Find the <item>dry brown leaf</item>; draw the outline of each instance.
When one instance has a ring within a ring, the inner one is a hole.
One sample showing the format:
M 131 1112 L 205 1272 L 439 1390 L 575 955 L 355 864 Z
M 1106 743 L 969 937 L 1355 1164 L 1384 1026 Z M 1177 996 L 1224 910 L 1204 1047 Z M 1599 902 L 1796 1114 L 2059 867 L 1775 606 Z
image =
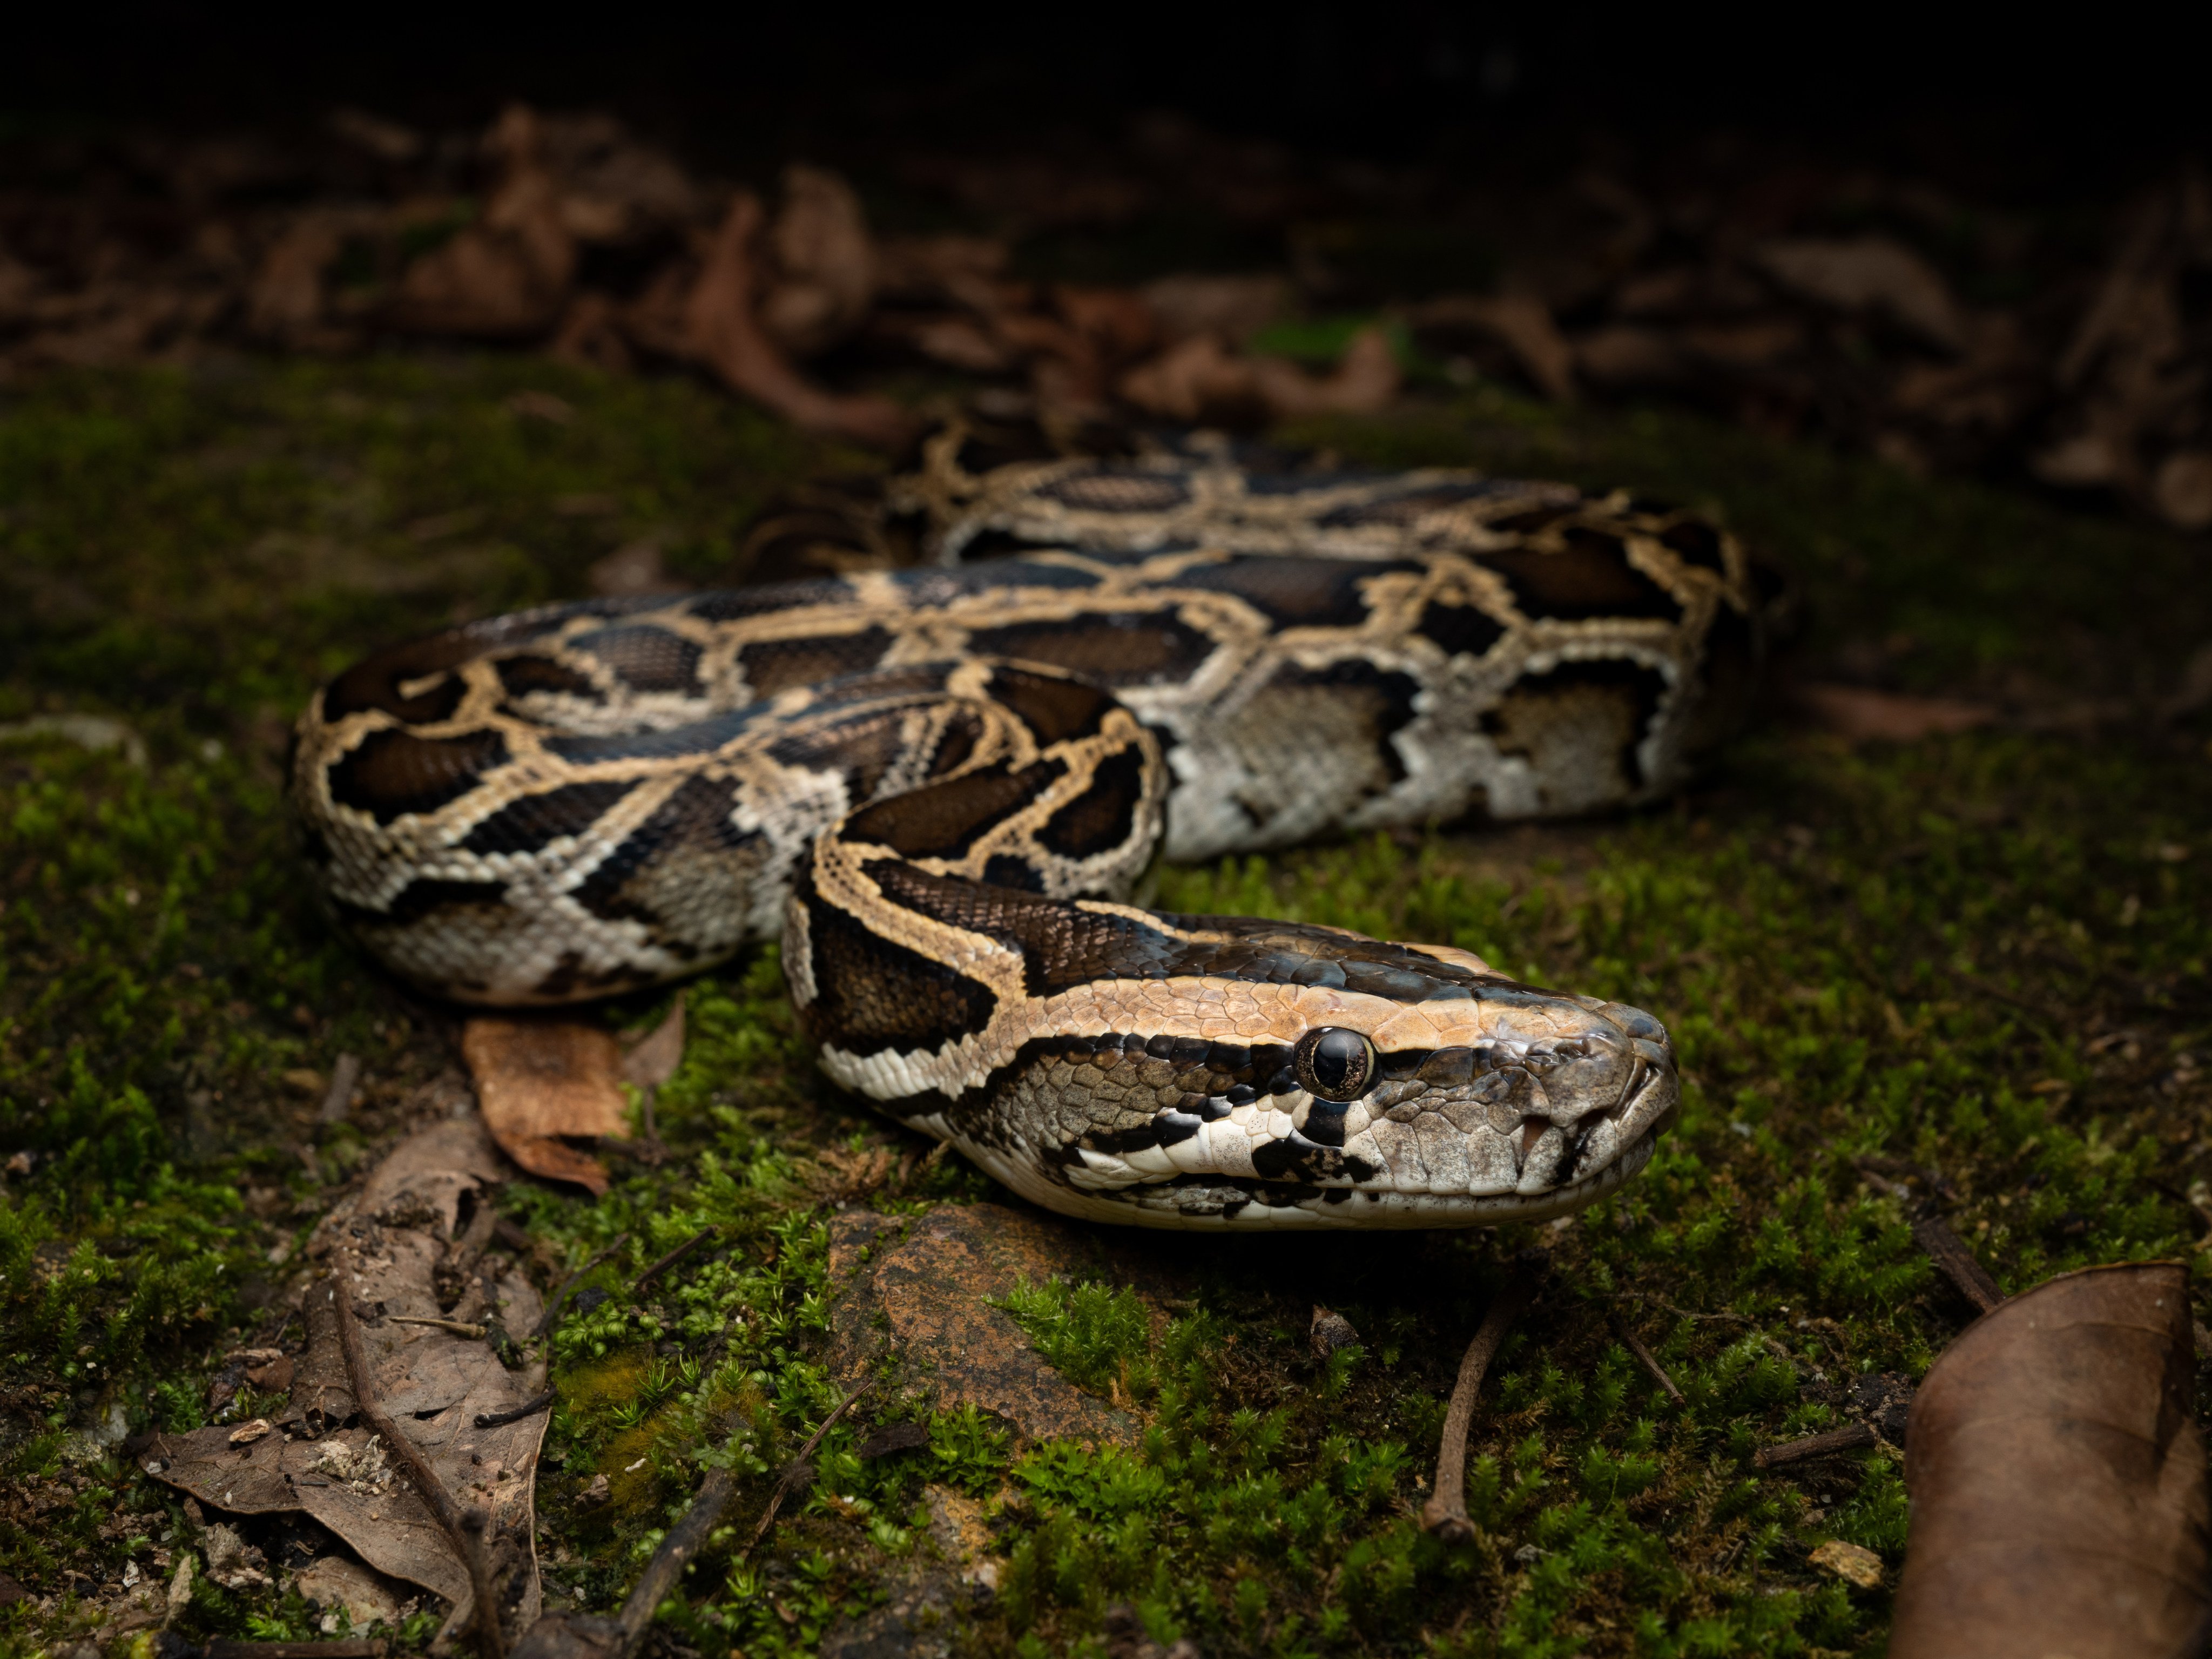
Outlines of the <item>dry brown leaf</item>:
M 848 337 L 865 319 L 874 295 L 877 280 L 875 252 L 857 194 L 841 176 L 818 168 L 794 165 L 785 171 L 783 204 L 768 238 L 779 276 L 763 297 L 757 312 L 761 326 L 778 347 L 797 357 L 811 356 Z
M 2153 501 L 2161 515 L 2178 528 L 2191 532 L 2212 528 L 2212 450 L 2195 449 L 2177 452 L 2166 457 L 2155 472 L 2151 486 Z
M 1686 360 L 1670 333 L 1632 323 L 1603 326 L 1577 338 L 1573 344 L 1576 366 L 1584 379 L 1603 386 L 1623 389 L 1666 386 L 1681 379 L 1686 372 Z
M 400 326 L 426 332 L 507 337 L 538 334 L 551 327 L 564 310 L 578 256 L 576 241 L 563 221 L 557 182 L 541 158 L 538 118 L 528 107 L 516 104 L 502 114 L 486 142 L 502 161 L 503 176 L 487 203 L 483 219 L 416 259 L 403 274 L 392 318 Z
M 356 1415 L 331 1297 L 350 1274 L 370 1373 L 379 1396 L 459 1504 L 491 1510 L 501 1537 L 529 1538 L 536 1463 L 548 1415 L 478 1429 L 475 1417 L 512 1411 L 543 1391 L 545 1367 L 536 1360 L 508 1371 L 490 1342 L 465 1340 L 438 1325 L 398 1322 L 404 1318 L 498 1322 L 514 1332 L 533 1328 L 542 1311 L 537 1291 L 518 1270 L 478 1274 L 451 1310 L 440 1307 L 434 1272 L 451 1249 L 456 1195 L 486 1204 L 485 1187 L 498 1176 L 497 1158 L 475 1124 L 445 1122 L 410 1138 L 371 1174 L 360 1194 L 319 1227 L 309 1255 L 339 1265 L 340 1272 L 310 1286 L 302 1304 L 309 1347 L 298 1361 L 291 1407 L 274 1427 L 239 1443 L 234 1431 L 221 1425 L 157 1439 L 149 1454 L 162 1480 L 234 1514 L 303 1510 L 330 1528 L 379 1571 L 427 1587 L 465 1610 L 469 1578 L 434 1513 L 410 1486 L 397 1459 L 368 1428 L 343 1425 Z M 520 1559 L 520 1616 L 526 1625 L 540 1606 L 534 1559 Z
M 685 1034 L 684 993 L 679 991 L 661 1022 L 630 1048 L 622 1064 L 622 1079 L 641 1088 L 659 1088 L 672 1079 L 682 1062 Z
M 1806 710 L 1825 728 L 1855 741 L 1915 742 L 1933 735 L 1962 732 L 1990 725 L 1996 719 L 1996 710 L 1986 704 L 1963 700 L 1908 696 L 1840 684 L 1816 683 L 1798 686 L 1796 695 Z
M 2020 1655 L 2110 1659 L 2176 1653 L 2207 1613 L 2212 1531 L 2203 1439 L 2193 1420 L 2194 1351 L 2186 1269 L 2172 1262 L 2101 1267 L 2062 1276 L 2013 1298 L 1974 1323 L 1942 1356 L 1917 1391 L 1911 1411 L 1905 1470 L 1912 1509 L 1908 1552 L 1895 1606 L 1889 1659 L 2014 1659 Z
M 885 398 L 869 395 L 842 396 L 829 392 L 799 374 L 762 331 L 754 312 L 758 281 L 754 243 L 762 226 L 763 210 L 756 196 L 742 191 L 736 194 L 682 306 L 682 332 L 685 351 L 714 372 L 731 388 L 808 429 L 833 433 L 882 447 L 894 447 L 907 438 L 915 425 L 910 417 Z
M 1411 319 L 1416 327 L 1463 328 L 1492 337 L 1510 351 L 1528 379 L 1547 398 L 1561 403 L 1573 400 L 1575 352 L 1558 330 L 1547 307 L 1532 295 L 1508 295 L 1497 296 L 1448 295 L 1430 301 L 1417 309 Z
M 1327 376 L 1313 375 L 1285 358 L 1232 356 L 1210 333 L 1188 338 L 1121 378 L 1119 391 L 1126 400 L 1148 413 L 1182 422 L 1247 420 L 1258 416 L 1282 419 L 1329 413 L 1373 413 L 1387 405 L 1398 390 L 1401 376 L 1387 337 L 1378 327 L 1355 333 L 1335 369 Z
M 1146 283 L 1140 295 L 1161 335 L 1174 343 L 1199 335 L 1212 335 L 1239 345 L 1288 313 L 1294 295 L 1290 281 L 1280 275 L 1243 276 L 1178 273 Z
M 1842 310 L 1881 313 L 1934 344 L 1955 351 L 1965 344 L 1966 325 L 1955 301 L 1940 274 L 1911 247 L 1885 237 L 1871 236 L 1838 240 L 1807 240 L 1771 243 L 1759 251 L 1758 262 L 1783 286 L 1801 295 Z
M 1204 419 L 1232 419 L 1255 412 L 1258 399 L 1249 360 L 1231 356 L 1214 335 L 1204 334 L 1190 337 L 1125 375 L 1119 385 L 1121 397 L 1146 413 L 1187 424 Z
M 628 1103 L 619 1085 L 623 1055 L 614 1036 L 602 1029 L 554 1018 L 471 1018 L 464 1028 L 462 1049 L 475 1083 L 485 1128 L 520 1166 L 539 1176 L 579 1182 L 598 1195 L 606 1191 L 608 1175 L 599 1160 L 565 1144 L 565 1139 L 621 1138 L 628 1133 Z
M 1324 377 L 1313 376 L 1283 358 L 1258 357 L 1251 362 L 1257 389 L 1270 414 L 1278 419 L 1328 414 L 1372 414 L 1388 406 L 1399 390 L 1402 376 L 1386 332 L 1379 327 L 1367 327 L 1352 336 L 1334 372 Z

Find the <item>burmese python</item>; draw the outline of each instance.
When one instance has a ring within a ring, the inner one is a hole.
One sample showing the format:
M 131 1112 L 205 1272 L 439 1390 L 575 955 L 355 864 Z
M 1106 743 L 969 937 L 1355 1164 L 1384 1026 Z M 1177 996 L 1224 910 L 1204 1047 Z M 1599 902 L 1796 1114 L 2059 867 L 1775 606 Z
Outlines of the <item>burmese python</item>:
M 324 887 L 351 933 L 400 976 L 464 1003 L 555 1005 L 673 980 L 779 933 L 790 992 L 829 1073 L 1042 1204 L 1073 1214 L 1150 1224 L 1464 1225 L 1578 1208 L 1639 1170 L 1678 1097 L 1666 1033 L 1642 1012 L 1514 983 L 1466 951 L 1256 919 L 1158 915 L 1125 902 L 1157 851 L 1178 860 L 1452 817 L 1580 813 L 1649 799 L 1674 787 L 1738 712 L 1757 643 L 1751 576 L 1737 544 L 1700 518 L 1626 496 L 1441 471 L 1380 474 L 1276 467 L 1197 439 L 1135 454 L 988 464 L 980 438 L 951 428 L 888 491 L 886 511 L 920 521 L 936 565 L 731 590 L 556 605 L 466 625 L 372 656 L 319 691 L 300 722 L 290 789 Z

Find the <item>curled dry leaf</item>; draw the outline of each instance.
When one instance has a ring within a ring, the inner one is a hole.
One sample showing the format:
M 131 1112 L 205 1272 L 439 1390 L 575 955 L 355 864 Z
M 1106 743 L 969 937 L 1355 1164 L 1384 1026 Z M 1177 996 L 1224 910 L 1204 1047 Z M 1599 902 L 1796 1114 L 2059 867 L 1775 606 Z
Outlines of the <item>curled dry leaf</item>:
M 822 169 L 794 165 L 784 175 L 784 204 L 768 237 L 780 278 L 765 292 L 759 307 L 759 324 L 778 347 L 799 358 L 815 355 L 850 335 L 865 319 L 874 297 L 877 278 L 875 252 L 857 194 L 842 177 Z
M 1759 251 L 1759 262 L 1784 287 L 1807 298 L 1842 310 L 1879 313 L 1934 344 L 1955 351 L 1965 344 L 1966 327 L 1958 307 L 1942 277 L 1919 254 L 1899 241 L 1879 236 L 1838 240 L 1805 240 L 1771 243 Z
M 237 1514 L 303 1510 L 338 1535 L 377 1571 L 427 1587 L 461 1608 L 469 1600 L 469 1576 L 435 1515 L 379 1437 L 356 1423 L 332 1296 L 350 1281 L 375 1392 L 459 1504 L 489 1512 L 495 1538 L 529 1538 L 537 1458 L 548 1418 L 543 1412 L 479 1429 L 475 1419 L 514 1411 L 543 1391 L 545 1367 L 536 1360 L 508 1371 L 490 1342 L 465 1340 L 438 1322 L 498 1322 L 512 1331 L 532 1328 L 541 1311 L 536 1291 L 518 1270 L 480 1273 L 450 1310 L 440 1307 L 434 1272 L 454 1243 L 452 1222 L 460 1197 L 485 1205 L 500 1166 L 475 1124 L 447 1122 L 404 1141 L 364 1184 L 363 1190 L 319 1227 L 309 1255 L 339 1270 L 308 1287 L 302 1306 L 309 1346 L 298 1362 L 291 1408 L 267 1431 L 240 1445 L 222 1425 L 157 1439 L 149 1451 L 149 1471 L 204 1503 Z M 520 1545 L 509 1603 L 526 1624 L 540 1606 L 535 1561 Z
M 1335 369 L 1326 377 L 1312 374 L 1284 358 L 1232 356 L 1212 334 L 1192 337 L 1124 376 L 1119 387 L 1123 398 L 1148 413 L 1179 422 L 1262 417 L 1283 419 L 1326 414 L 1373 413 L 1386 406 L 1398 390 L 1401 375 L 1383 331 L 1370 327 L 1353 336 Z
M 755 248 L 764 215 L 757 197 L 742 190 L 735 195 L 720 227 L 713 235 L 696 279 L 681 301 L 679 332 L 684 353 L 702 362 L 732 389 L 805 428 L 886 447 L 894 447 L 907 437 L 913 422 L 896 405 L 879 397 L 834 395 L 800 376 L 764 332 L 755 313 L 761 283 Z
M 414 260 L 401 279 L 393 316 L 400 326 L 425 332 L 484 336 L 526 336 L 544 332 L 562 316 L 578 258 L 577 242 L 563 219 L 558 183 L 544 163 L 538 117 L 520 104 L 504 112 L 486 141 L 501 163 L 501 177 L 479 221 Z
M 598 1159 L 566 1144 L 567 1139 L 624 1136 L 628 1131 L 628 1102 L 620 1087 L 622 1054 L 613 1035 L 599 1028 L 559 1019 L 478 1018 L 466 1022 L 462 1048 L 475 1082 L 485 1126 L 504 1151 L 522 1168 L 543 1177 L 575 1182 L 599 1195 L 606 1190 L 608 1175 Z
M 1532 295 L 1508 295 L 1497 296 L 1450 295 L 1439 297 L 1418 308 L 1412 319 L 1416 327 L 1468 330 L 1494 338 L 1510 352 L 1528 379 L 1546 397 L 1559 403 L 1574 399 L 1575 351 L 1559 331 L 1547 306 Z
M 1797 688 L 1798 700 L 1820 726 L 1854 741 L 1914 742 L 1936 735 L 1957 733 L 1988 726 L 1996 719 L 1996 710 L 1989 705 L 1964 700 L 1907 696 L 1844 684 L 1808 684 Z
M 1942 1357 L 1917 1392 L 1911 1411 L 1905 1472 L 1912 1507 L 1908 1552 L 1896 1602 L 1890 1659 L 1996 1659 L 2049 1653 L 2091 1659 L 2176 1653 L 2212 1607 L 2212 1505 L 2208 1504 L 2204 1443 L 2193 1419 L 2194 1352 L 2186 1269 L 2176 1263 L 2101 1267 L 2062 1276 L 2011 1299 L 1972 1325 Z

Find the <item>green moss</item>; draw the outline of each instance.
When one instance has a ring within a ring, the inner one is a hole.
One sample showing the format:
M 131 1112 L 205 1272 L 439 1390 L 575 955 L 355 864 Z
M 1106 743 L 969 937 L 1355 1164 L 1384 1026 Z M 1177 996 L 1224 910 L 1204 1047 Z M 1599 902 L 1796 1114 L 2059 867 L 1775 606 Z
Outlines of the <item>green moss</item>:
M 1686 1067 L 1685 1112 L 1644 1176 L 1568 1225 L 1465 1237 L 1194 1241 L 1178 1252 L 1189 1291 L 1164 1312 L 1111 1285 L 1051 1280 L 1006 1304 L 1045 1358 L 1142 1420 L 1136 1448 L 1027 1448 L 972 1412 L 931 1416 L 929 1444 L 864 1462 L 865 1420 L 823 1438 L 814 1481 L 750 1562 L 729 1559 L 788 1458 L 841 1396 L 824 1370 L 831 1152 L 887 1146 L 907 1172 L 871 1200 L 895 1212 L 996 1190 L 819 1084 L 766 951 L 690 987 L 686 1061 L 657 1102 L 672 1162 L 619 1164 L 605 1200 L 517 1186 L 504 1206 L 568 1270 L 628 1234 L 551 1345 L 559 1390 L 541 1484 L 541 1547 L 554 1596 L 610 1608 L 713 1462 L 740 1476 L 732 1521 L 665 1616 L 702 1655 L 802 1653 L 918 1562 L 927 1489 L 952 1487 L 992 1515 L 1003 1593 L 962 1636 L 977 1653 L 1094 1652 L 1111 1601 L 1212 1653 L 1662 1654 L 1875 1650 L 1887 1607 L 1811 1569 L 1810 1547 L 1841 1536 L 1899 1561 L 1905 1520 L 1897 1461 L 1885 1451 L 1758 1474 L 1755 1447 L 1844 1420 L 1851 1378 L 1923 1370 L 1967 1316 L 1862 1161 L 1939 1169 L 1955 1191 L 1952 1223 L 2008 1289 L 2100 1260 L 2197 1253 L 2186 1192 L 2206 1169 L 2212 787 L 2202 729 L 2120 720 L 2094 738 L 1990 733 L 1866 751 L 1769 726 L 1680 804 L 1607 824 L 1374 839 L 1160 874 L 1163 906 L 1289 916 L 1471 948 L 1517 975 L 1649 1007 L 1674 1031 Z M 315 680 L 379 640 L 578 590 L 594 558 L 648 534 L 696 579 L 725 568 L 751 507 L 797 472 L 845 461 L 688 382 L 609 380 L 536 362 L 456 359 L 57 378 L 0 401 L 0 721 L 65 711 L 120 719 L 144 742 L 146 763 L 45 736 L 0 741 L 0 1158 L 20 1152 L 0 1213 L 0 1452 L 21 1504 L 0 1505 L 0 1565 L 45 1596 L 183 1542 L 170 1495 L 82 1439 L 122 1408 L 127 1428 L 194 1425 L 220 1355 L 263 1333 L 303 1230 L 455 1057 L 452 1018 L 383 981 L 329 930 L 298 880 L 277 798 L 284 726 Z M 1558 413 L 1480 393 L 1413 416 L 1310 429 L 1346 454 L 1385 462 L 1474 462 L 1711 499 L 1797 572 L 1816 657 L 1875 646 L 1899 684 L 2019 695 L 2156 693 L 2212 625 L 2186 543 L 1668 416 Z M 1473 1431 L 1473 1547 L 1448 1551 L 1414 1527 L 1458 1354 L 1516 1250 L 1549 1249 L 1548 1291 L 1495 1361 Z M 303 1635 L 299 1605 L 204 1588 L 185 1620 L 192 1635 Z M 52 1648 L 88 1616 L 68 1601 L 0 1611 L 0 1650 Z M 319 1085 L 342 1052 L 366 1060 L 366 1103 L 349 1126 L 315 1124 Z M 1362 1340 L 1323 1363 L 1306 1346 L 1314 1302 L 1346 1314 Z M 707 1227 L 711 1243 L 638 1293 L 643 1267 Z M 1628 1351 L 1624 1329 L 1650 1348 L 1688 1401 L 1678 1407 Z M 665 996 L 604 1011 L 623 1028 L 659 1018 Z M 892 1376 L 870 1413 L 913 1415 Z M 572 1501 L 605 1474 L 613 1502 Z

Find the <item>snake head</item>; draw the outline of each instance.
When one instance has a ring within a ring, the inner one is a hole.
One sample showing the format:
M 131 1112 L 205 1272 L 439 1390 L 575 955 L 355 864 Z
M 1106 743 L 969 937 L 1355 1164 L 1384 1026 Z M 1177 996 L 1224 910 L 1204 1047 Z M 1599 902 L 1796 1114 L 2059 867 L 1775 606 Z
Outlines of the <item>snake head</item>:
M 1542 990 L 1498 975 L 1464 951 L 1377 942 L 1334 930 L 1245 919 L 1170 916 L 1084 901 L 1071 908 L 1118 925 L 1107 957 L 1146 964 L 1143 972 L 1102 975 L 1031 1007 L 1027 1041 L 976 1086 L 899 1103 L 900 1115 L 957 1141 L 992 1173 L 1038 1202 L 1068 1213 L 1161 1227 L 1457 1227 L 1542 1218 L 1583 1208 L 1639 1171 L 1679 1108 L 1679 1078 L 1671 1044 L 1658 1021 L 1632 1006 Z

